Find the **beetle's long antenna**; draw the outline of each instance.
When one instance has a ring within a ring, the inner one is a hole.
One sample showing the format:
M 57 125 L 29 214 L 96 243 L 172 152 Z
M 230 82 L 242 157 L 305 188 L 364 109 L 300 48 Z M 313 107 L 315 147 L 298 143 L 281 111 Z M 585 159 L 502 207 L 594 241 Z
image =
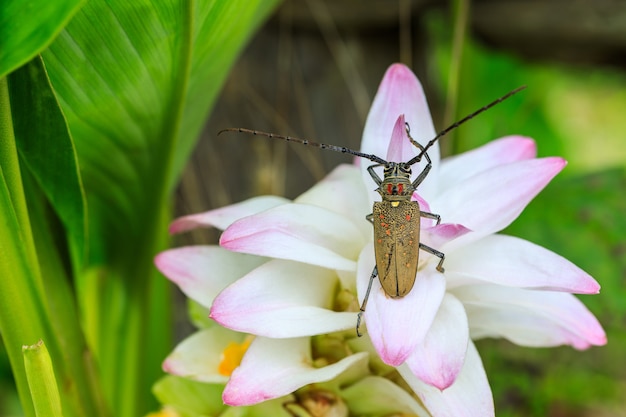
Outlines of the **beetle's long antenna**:
M 505 100 L 520 91 L 527 87 L 524 85 L 513 90 L 503 96 L 481 108 L 458 121 L 441 131 L 432 139 L 426 144 L 418 155 L 407 162 L 408 165 L 412 165 L 420 161 L 423 156 L 430 147 L 440 138 L 445 135 L 450 131 L 488 109 Z
M 289 142 L 293 142 L 316 147 L 321 149 L 350 154 L 356 156 L 368 159 L 379 164 L 385 164 L 388 162 L 375 155 L 362 153 L 345 147 L 315 142 L 307 139 L 302 139 L 289 136 L 285 136 L 271 133 L 244 128 L 227 128 L 218 132 L 219 135 L 225 132 L 237 132 L 263 136 L 274 139 L 280 139 Z

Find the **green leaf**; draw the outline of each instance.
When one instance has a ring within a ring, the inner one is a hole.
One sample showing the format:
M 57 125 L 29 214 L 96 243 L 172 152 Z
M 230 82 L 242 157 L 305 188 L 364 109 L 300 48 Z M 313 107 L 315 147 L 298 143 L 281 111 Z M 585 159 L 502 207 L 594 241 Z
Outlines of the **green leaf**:
M 52 42 L 54 38 L 68 22 L 73 14 L 79 9 L 84 0 L 57 0 L 53 1 L 41 0 L 29 1 L 5 0 L 0 3 L 0 78 L 21 66 L 33 58 Z
M 126 259 L 137 250 L 137 239 L 143 239 L 146 227 L 153 227 L 158 216 L 156 208 L 167 202 L 171 190 L 194 144 L 211 105 L 236 55 L 251 32 L 276 3 L 271 1 L 193 1 L 129 2 L 119 0 L 110 2 L 91 1 L 81 10 L 44 55 L 53 85 L 59 97 L 76 144 L 90 209 L 90 227 L 95 241 L 90 245 L 93 263 L 108 263 L 112 258 Z
M 23 346 L 24 363 L 28 380 L 29 389 L 34 402 L 35 413 L 39 417 L 63 417 L 61 403 L 51 359 L 44 343 L 40 340 L 37 344 L 29 346 Z
M 85 257 L 86 249 L 85 233 L 86 229 L 85 203 L 82 186 L 76 162 L 75 150 L 57 101 L 50 87 L 41 59 L 38 57 L 13 74 L 9 80 L 12 112 L 17 145 L 20 157 L 35 178 L 67 229 L 70 246 L 73 252 L 72 260 L 77 262 L 76 268 Z
M 0 206 L 5 222 L 0 239 L 1 253 L 0 274 L 8 279 L 0 280 L 1 312 L 0 329 L 8 349 L 23 405 L 28 416 L 32 414 L 32 405 L 23 381 L 23 361 L 18 350 L 22 345 L 43 337 L 47 342 L 61 385 L 61 396 L 66 416 L 99 415 L 100 395 L 93 388 L 92 359 L 86 352 L 85 340 L 81 332 L 71 280 L 79 266 L 72 268 L 71 260 L 75 260 L 77 265 L 84 256 L 84 202 L 72 143 L 63 118 L 49 84 L 41 59 L 37 58 L 8 76 L 0 106 L 5 121 L 1 134 L 0 164 L 6 198 Z
M 118 416 L 135 416 L 146 412 L 153 402 L 146 387 L 159 376 L 160 363 L 170 349 L 168 284 L 156 271 L 152 263 L 153 256 L 165 246 L 171 194 L 210 108 L 233 61 L 253 31 L 268 14 L 277 2 L 257 0 L 153 1 L 92 0 L 80 10 L 43 56 L 47 68 L 75 144 L 88 207 L 89 252 L 84 273 L 77 279 L 77 292 L 89 343 L 97 359 L 108 401 Z
M 7 82 L 0 78 L 0 213 L 0 276 L 4 278 L 0 280 L 0 328 L 11 364 L 25 415 L 33 417 L 34 411 L 29 395 L 21 350 L 22 345 L 27 344 L 44 336 L 45 303 L 43 299 L 43 289 L 34 244 L 32 238 L 25 197 L 23 191 L 11 114 L 11 108 Z

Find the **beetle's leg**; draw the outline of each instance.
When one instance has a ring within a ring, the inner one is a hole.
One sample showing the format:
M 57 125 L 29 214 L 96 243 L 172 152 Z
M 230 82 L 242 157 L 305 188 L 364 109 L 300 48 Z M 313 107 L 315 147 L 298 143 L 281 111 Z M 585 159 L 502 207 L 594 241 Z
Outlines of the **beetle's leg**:
M 439 225 L 441 220 L 441 216 L 437 214 L 432 213 L 423 211 L 421 211 L 420 214 L 421 217 L 424 217 L 436 220 L 436 225 Z
M 415 189 L 421 184 L 428 174 L 432 167 L 432 162 L 428 154 L 424 152 L 424 157 L 426 158 L 427 164 L 421 173 L 415 179 L 412 184 L 413 188 Z M 422 151 L 424 150 L 424 147 L 411 137 L 410 132 L 410 128 L 408 124 L 409 123 L 405 123 L 406 132 L 409 139 L 412 144 Z M 420 162 L 418 160 L 414 162 Z
M 423 250 L 440 258 L 440 260 L 436 268 L 439 272 L 443 273 L 444 271 L 443 264 L 445 257 L 445 255 L 441 252 L 434 249 L 422 243 L 419 243 L 419 248 Z
M 365 217 L 367 221 L 371 222 L 372 224 L 374 223 L 373 220 L 373 213 L 370 214 Z
M 380 166 L 384 166 L 386 164 L 374 164 L 376 165 L 372 165 L 367 168 L 368 172 L 375 183 L 379 186 L 381 185 L 382 181 L 378 175 L 374 170 L 374 168 L 376 168 Z
M 359 330 L 361 321 L 362 314 L 364 313 L 370 293 L 372 285 L 374 278 L 378 276 L 377 266 L 375 266 L 370 277 L 368 286 L 362 305 L 360 306 L 360 310 L 357 316 L 356 332 L 358 337 L 361 337 L 362 335 Z

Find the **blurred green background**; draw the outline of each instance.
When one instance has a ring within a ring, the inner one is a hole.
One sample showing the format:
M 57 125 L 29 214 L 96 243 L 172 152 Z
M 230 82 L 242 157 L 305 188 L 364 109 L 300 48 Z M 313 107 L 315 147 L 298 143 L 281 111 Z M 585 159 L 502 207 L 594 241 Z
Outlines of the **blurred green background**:
M 483 340 L 477 343 L 493 389 L 498 417 L 529 416 L 626 416 L 626 227 L 626 137 L 626 73 L 626 3 L 618 1 L 475 1 L 369 0 L 288 0 L 256 35 L 232 71 L 178 189 L 177 215 L 199 212 L 261 194 L 299 195 L 339 163 L 350 162 L 345 156 L 234 135 L 215 136 L 222 127 L 245 127 L 298 136 L 358 149 L 365 118 L 384 71 L 393 61 L 409 64 L 423 83 L 438 130 L 523 83 L 529 88 L 464 125 L 441 142 L 445 153 L 461 152 L 507 134 L 521 134 L 535 138 L 540 156 L 559 155 L 570 161 L 567 167 L 505 232 L 518 235 L 566 257 L 595 277 L 603 287 L 600 295 L 580 297 L 608 331 L 608 346 L 578 352 L 568 347 L 549 349 L 522 348 L 501 340 Z M 5 354 L 0 350 L 0 413 L 4 416 L 20 415 Z M 216 233 L 203 231 L 181 237 L 181 243 L 216 242 Z M 180 339 L 191 331 L 182 298 L 176 327 Z

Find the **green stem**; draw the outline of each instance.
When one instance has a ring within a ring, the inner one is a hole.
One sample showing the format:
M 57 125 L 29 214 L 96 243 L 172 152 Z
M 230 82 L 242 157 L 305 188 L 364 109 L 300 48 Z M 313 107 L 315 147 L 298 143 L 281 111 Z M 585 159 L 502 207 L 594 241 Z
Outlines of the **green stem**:
M 453 7 L 454 31 L 453 37 L 452 52 L 451 62 L 448 77 L 448 85 L 446 97 L 446 106 L 444 114 L 443 126 L 449 126 L 456 120 L 459 91 L 459 87 L 463 50 L 467 29 L 467 24 L 469 13 L 469 0 L 453 0 Z M 451 147 L 452 154 L 458 153 L 458 144 L 455 138 L 455 132 L 453 131 L 448 134 L 447 142 L 453 145 Z
M 25 368 L 31 395 L 34 403 L 35 412 L 38 417 L 63 417 L 60 398 L 51 359 L 44 343 L 40 340 L 37 344 L 23 347 L 24 364 Z

